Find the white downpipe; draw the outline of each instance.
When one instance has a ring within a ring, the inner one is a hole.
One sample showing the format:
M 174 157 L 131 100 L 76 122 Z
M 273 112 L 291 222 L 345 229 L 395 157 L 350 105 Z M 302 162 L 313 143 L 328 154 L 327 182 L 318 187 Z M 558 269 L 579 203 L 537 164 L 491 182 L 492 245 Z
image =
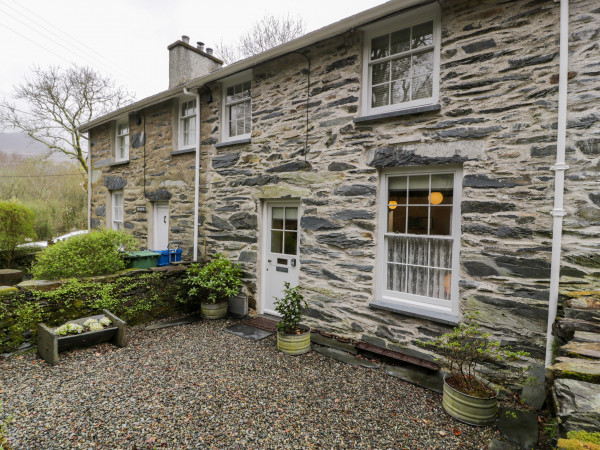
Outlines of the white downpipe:
M 552 168 L 555 172 L 555 187 L 554 208 L 551 213 L 553 217 L 553 228 L 552 251 L 550 285 L 545 367 L 549 367 L 552 363 L 553 341 L 552 327 L 556 319 L 559 290 L 563 218 L 566 214 L 563 208 L 565 171 L 568 167 L 565 162 L 566 127 L 567 123 L 568 55 L 568 41 L 569 7 L 568 0 L 561 0 L 560 7 L 560 52 L 559 87 L 557 149 L 556 163 Z
M 88 146 L 88 168 L 87 179 L 88 185 L 87 194 L 88 206 L 87 210 L 88 214 L 87 227 L 89 233 L 91 230 L 91 211 L 92 189 L 92 169 L 91 146 L 91 142 Z
M 193 257 L 195 263 L 198 259 L 198 235 L 199 213 L 199 182 L 200 160 L 200 95 L 197 90 L 195 94 L 191 94 L 185 86 L 183 89 L 184 94 L 190 96 L 195 96 L 196 100 L 196 106 L 197 110 L 196 117 L 196 136 L 195 161 L 194 184 L 194 210 Z

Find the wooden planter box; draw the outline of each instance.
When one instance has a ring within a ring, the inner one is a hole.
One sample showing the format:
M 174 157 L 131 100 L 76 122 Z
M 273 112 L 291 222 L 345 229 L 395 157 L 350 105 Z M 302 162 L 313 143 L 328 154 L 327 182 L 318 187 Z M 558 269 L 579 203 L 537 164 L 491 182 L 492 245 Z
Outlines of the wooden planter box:
M 39 356 L 52 366 L 58 363 L 58 353 L 75 348 L 87 347 L 104 342 L 110 342 L 120 347 L 126 347 L 126 323 L 111 313 L 107 310 L 103 310 L 103 315 L 97 315 L 69 321 L 71 323 L 82 325 L 90 318 L 98 320 L 104 316 L 110 319 L 112 322 L 111 326 L 102 330 L 85 332 L 80 334 L 60 336 L 54 333 L 55 328 L 50 328 L 42 323 L 38 324 L 37 331 L 37 349 Z

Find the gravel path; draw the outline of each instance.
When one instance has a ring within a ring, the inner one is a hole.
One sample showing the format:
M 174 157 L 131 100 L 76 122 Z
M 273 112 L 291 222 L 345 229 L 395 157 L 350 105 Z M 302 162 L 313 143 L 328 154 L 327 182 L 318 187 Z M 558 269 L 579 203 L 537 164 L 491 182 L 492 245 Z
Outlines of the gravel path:
M 5 412 L 15 416 L 9 430 L 9 439 L 16 449 L 95 448 L 311 448 L 484 448 L 496 434 L 495 429 L 470 427 L 452 419 L 443 412 L 439 395 L 386 375 L 383 369 L 372 370 L 350 366 L 313 352 L 298 357 L 286 356 L 276 351 L 274 335 L 258 343 L 243 339 L 222 331 L 233 321 L 203 321 L 195 324 L 150 331 L 137 326 L 129 330 L 129 347 L 121 349 L 107 344 L 84 350 L 60 353 L 60 364 L 52 368 L 31 353 L 0 362 L 0 394 Z

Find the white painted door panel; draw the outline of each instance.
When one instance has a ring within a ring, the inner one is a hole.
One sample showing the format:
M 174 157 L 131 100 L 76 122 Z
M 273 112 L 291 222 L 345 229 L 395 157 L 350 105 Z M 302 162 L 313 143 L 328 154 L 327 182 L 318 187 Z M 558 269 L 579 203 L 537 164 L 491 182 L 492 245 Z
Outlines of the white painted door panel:
M 300 222 L 299 205 L 295 203 L 267 203 L 267 210 L 265 228 L 266 239 L 263 254 L 265 281 L 263 305 L 263 312 L 276 315 L 275 306 L 276 298 L 282 298 L 285 282 L 289 282 L 292 287 L 297 285 L 300 268 L 299 250 Z

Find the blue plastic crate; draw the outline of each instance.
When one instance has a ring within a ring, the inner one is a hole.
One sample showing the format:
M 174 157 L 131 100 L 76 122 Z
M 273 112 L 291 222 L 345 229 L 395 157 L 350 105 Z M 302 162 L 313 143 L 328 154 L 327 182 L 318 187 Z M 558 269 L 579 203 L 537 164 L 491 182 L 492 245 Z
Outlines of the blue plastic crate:
M 182 249 L 172 249 L 168 250 L 152 250 L 159 254 L 159 258 L 157 266 L 166 266 L 171 263 L 180 262 L 182 257 Z

